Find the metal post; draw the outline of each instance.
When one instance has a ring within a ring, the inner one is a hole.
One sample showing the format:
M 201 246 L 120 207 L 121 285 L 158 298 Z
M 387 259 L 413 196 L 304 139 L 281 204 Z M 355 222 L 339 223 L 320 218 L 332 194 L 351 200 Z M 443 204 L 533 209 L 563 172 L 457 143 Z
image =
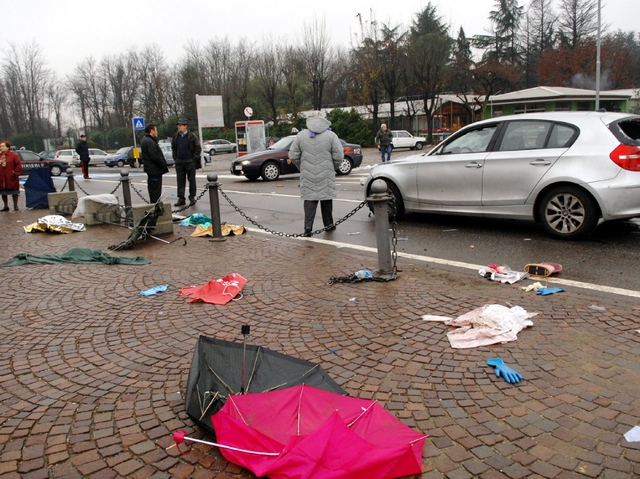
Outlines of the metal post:
M 241 383 L 241 394 L 245 394 L 245 378 L 246 356 L 246 336 L 250 334 L 250 325 L 241 325 L 241 333 L 243 336 L 243 355 L 242 360 Z
M 75 191 L 75 186 L 73 172 L 72 168 L 68 167 L 70 168 L 67 168 L 66 173 L 68 177 L 68 181 L 69 191 Z
M 384 180 L 378 179 L 371 184 L 370 196 L 366 200 L 373 203 L 375 222 L 376 240 L 378 252 L 378 261 L 379 269 L 376 273 L 376 276 L 391 279 L 393 278 L 393 271 L 391 251 L 391 244 L 389 232 L 389 203 L 392 198 L 387 192 L 387 185 Z
M 129 172 L 127 168 L 123 168 L 120 172 L 121 176 L 120 180 L 122 188 L 125 206 L 130 207 L 132 206 L 130 186 L 130 181 Z
M 218 177 L 217 173 L 208 173 L 207 178 L 208 182 L 206 186 L 208 187 L 212 224 L 212 230 L 213 238 L 209 241 L 218 242 L 227 241 L 222 235 L 221 228 L 221 221 L 218 190 L 219 184 L 217 181 Z

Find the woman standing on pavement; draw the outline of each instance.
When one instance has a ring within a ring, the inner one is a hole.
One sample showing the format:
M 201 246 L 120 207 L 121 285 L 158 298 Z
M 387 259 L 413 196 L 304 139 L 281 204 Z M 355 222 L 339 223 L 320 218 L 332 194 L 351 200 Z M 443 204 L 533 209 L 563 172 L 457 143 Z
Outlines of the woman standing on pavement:
M 18 201 L 20 184 L 19 183 L 19 176 L 22 171 L 22 165 L 19 156 L 14 152 L 10 150 L 11 144 L 6 140 L 0 141 L 0 192 L 4 205 L 3 212 L 9 211 L 8 200 L 8 195 L 11 195 L 13 199 L 14 210 L 18 211 Z

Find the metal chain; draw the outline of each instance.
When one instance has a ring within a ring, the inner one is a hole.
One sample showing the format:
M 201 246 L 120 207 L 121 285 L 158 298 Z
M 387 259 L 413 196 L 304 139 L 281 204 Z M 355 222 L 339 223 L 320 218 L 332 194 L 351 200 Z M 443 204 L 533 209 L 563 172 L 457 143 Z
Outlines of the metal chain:
M 61 192 L 63 192 L 67 186 L 69 182 L 69 179 L 67 178 L 60 191 Z
M 397 224 L 397 210 L 395 198 L 394 196 L 390 201 L 390 205 L 392 209 L 392 246 L 392 258 L 393 264 L 392 271 L 392 275 L 395 279 L 397 276 L 397 233 L 398 229 Z
M 109 194 L 113 195 L 118 189 L 120 186 L 120 182 L 117 182 L 116 186 Z
M 200 194 L 194 200 L 196 204 L 205 194 L 208 190 L 208 186 L 205 186 Z M 190 208 L 193 205 L 187 204 L 184 207 L 173 210 L 172 209 L 172 213 L 179 213 L 184 211 Z
M 149 202 L 142 194 L 138 189 L 136 189 L 133 183 L 134 182 L 129 181 L 129 183 L 134 192 L 146 203 L 149 204 Z
M 257 227 L 268 233 L 289 238 L 293 238 L 304 237 L 304 234 L 294 234 L 279 232 L 265 227 L 252 219 L 237 206 L 233 202 L 219 186 L 220 193 L 235 210 L 237 212 L 248 221 Z M 322 229 L 319 229 L 311 232 L 311 235 L 319 234 L 335 227 L 345 221 L 366 205 L 366 201 L 364 201 L 342 218 L 334 222 L 333 225 L 326 226 Z
M 86 195 L 89 196 L 90 196 L 88 192 L 87 192 L 80 186 L 78 182 L 75 182 L 75 186 Z

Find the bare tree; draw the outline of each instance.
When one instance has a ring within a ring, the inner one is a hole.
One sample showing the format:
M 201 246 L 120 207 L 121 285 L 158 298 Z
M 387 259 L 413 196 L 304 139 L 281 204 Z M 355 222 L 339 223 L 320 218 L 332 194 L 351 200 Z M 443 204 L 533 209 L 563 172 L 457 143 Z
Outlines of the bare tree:
M 322 102 L 324 89 L 328 79 L 332 73 L 334 65 L 332 60 L 333 54 L 333 49 L 326 29 L 325 20 L 320 21 L 316 18 L 311 25 L 305 25 L 303 29 L 303 39 L 302 46 L 300 51 L 306 73 L 311 84 L 312 93 L 312 97 L 311 101 L 313 109 L 318 110 L 322 109 Z
M 263 40 L 262 45 L 255 58 L 255 74 L 254 79 L 258 91 L 268 105 L 270 110 L 271 120 L 275 126 L 278 120 L 278 114 L 276 100 L 283 79 L 282 68 L 283 59 L 272 38 L 267 38 Z
M 5 61 L 4 70 L 9 80 L 15 84 L 14 93 L 18 94 L 24 107 L 28 129 L 32 133 L 42 130 L 42 124 L 47 86 L 51 77 L 51 72 L 46 67 L 46 63 L 42 55 L 41 47 L 37 43 L 33 42 L 20 48 L 13 43 L 9 43 L 9 50 L 5 52 Z
M 596 0 L 559 0 L 559 10 L 558 25 L 561 44 L 570 49 L 574 49 L 580 45 L 582 41 L 594 36 L 597 31 L 597 5 Z
M 82 122 L 82 126 L 85 130 L 90 126 L 95 126 L 98 131 L 105 131 L 106 127 L 106 123 L 109 113 L 109 106 L 111 102 L 109 83 L 104 68 L 101 68 L 91 56 L 82 63 L 77 65 L 74 73 L 70 79 L 69 83 L 70 89 L 73 95 L 73 102 L 78 108 L 81 115 Z
M 111 99 L 111 127 L 123 127 L 129 125 L 134 115 L 134 106 L 139 85 L 138 67 L 139 61 L 137 54 L 133 49 L 126 54 L 122 54 L 109 58 L 102 59 L 101 68 L 108 82 L 110 90 L 109 98 Z
M 300 108 L 304 71 L 304 67 L 300 49 L 290 45 L 285 44 L 278 47 L 281 60 L 281 71 L 283 78 L 283 83 L 285 92 L 288 98 L 288 102 L 287 109 L 291 114 L 294 119 L 297 116 Z
M 140 87 L 139 101 L 137 107 L 144 117 L 157 122 L 165 120 L 165 99 L 167 87 L 167 67 L 164 55 L 158 45 L 146 46 L 138 56 L 138 76 Z
M 381 29 L 382 41 L 381 45 L 383 50 L 382 61 L 381 79 L 385 90 L 388 96 L 388 100 L 390 104 L 390 112 L 389 129 L 392 129 L 395 116 L 395 101 L 398 95 L 402 80 L 402 74 L 401 70 L 402 64 L 405 60 L 406 52 L 405 44 L 407 33 L 399 31 L 400 26 L 390 27 L 384 23 Z
M 67 98 L 68 92 L 66 88 L 53 78 L 47 89 L 47 101 L 50 113 L 54 116 L 52 122 L 55 126 L 55 130 L 52 135 L 58 138 L 62 136 L 62 110 L 65 104 Z

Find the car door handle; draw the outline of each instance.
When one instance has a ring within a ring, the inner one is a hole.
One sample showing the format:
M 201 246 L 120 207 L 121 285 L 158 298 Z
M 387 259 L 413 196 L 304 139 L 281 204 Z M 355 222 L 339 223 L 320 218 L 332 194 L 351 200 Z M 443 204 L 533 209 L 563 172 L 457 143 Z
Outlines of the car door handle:
M 473 162 L 466 165 L 465 164 L 465 168 L 481 168 L 482 166 L 483 165 L 477 162 Z
M 542 159 L 538 159 L 530 162 L 529 164 L 533 166 L 547 166 L 551 164 L 551 162 L 547 160 Z

